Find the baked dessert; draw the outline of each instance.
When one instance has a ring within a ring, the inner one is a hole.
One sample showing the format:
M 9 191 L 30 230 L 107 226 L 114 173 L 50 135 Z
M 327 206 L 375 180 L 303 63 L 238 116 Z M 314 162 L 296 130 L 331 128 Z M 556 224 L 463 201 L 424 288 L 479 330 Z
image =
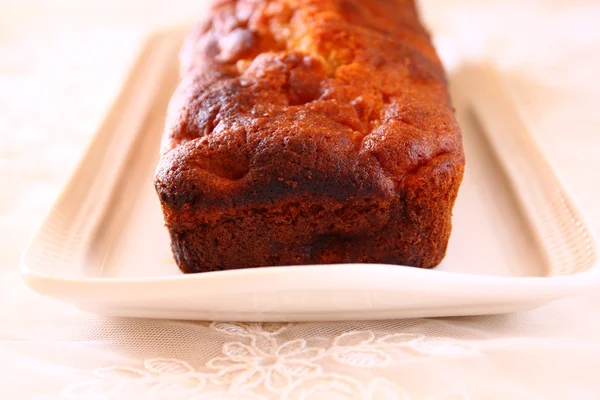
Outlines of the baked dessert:
M 463 176 L 464 158 L 460 132 L 448 94 L 445 74 L 428 35 L 419 20 L 413 0 L 227 0 L 214 3 L 209 19 L 192 30 L 181 52 L 182 80 L 171 101 L 155 181 L 177 264 L 185 273 L 262 266 L 338 263 L 389 263 L 428 268 L 437 265 L 444 257 L 451 229 L 452 208 Z

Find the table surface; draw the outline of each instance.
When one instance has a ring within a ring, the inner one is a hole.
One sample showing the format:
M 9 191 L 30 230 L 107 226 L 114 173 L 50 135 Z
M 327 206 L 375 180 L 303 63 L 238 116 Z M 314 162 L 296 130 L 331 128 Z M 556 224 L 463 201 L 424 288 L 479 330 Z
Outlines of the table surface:
M 600 399 L 600 383 L 595 374 L 600 349 L 600 293 L 561 300 L 534 311 L 509 315 L 358 323 L 328 323 L 287 325 L 181 322 L 107 318 L 86 314 L 66 304 L 34 294 L 22 284 L 18 272 L 19 255 L 47 211 L 115 98 L 146 35 L 159 28 L 185 24 L 201 17 L 206 9 L 205 1 L 150 1 L 0 0 L 0 273 L 0 398 L 44 399 L 67 398 L 119 399 L 124 398 L 301 398 L 334 398 L 437 399 Z M 428 1 L 421 2 L 422 12 L 450 74 L 464 62 L 489 60 L 502 69 L 536 139 L 594 226 L 600 227 L 600 193 L 596 171 L 600 171 L 599 103 L 600 83 L 595 78 L 600 66 L 600 3 L 593 1 Z

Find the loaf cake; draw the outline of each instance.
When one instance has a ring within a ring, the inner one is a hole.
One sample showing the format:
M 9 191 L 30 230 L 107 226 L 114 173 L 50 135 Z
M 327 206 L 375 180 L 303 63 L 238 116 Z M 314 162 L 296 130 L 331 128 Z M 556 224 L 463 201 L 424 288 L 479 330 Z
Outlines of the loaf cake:
M 208 19 L 191 30 L 182 49 L 180 61 L 182 79 L 170 103 L 155 182 L 176 262 L 185 273 L 252 267 L 344 263 L 386 263 L 427 268 L 437 265 L 444 257 L 451 229 L 452 210 L 463 175 L 464 159 L 461 136 L 449 98 L 445 73 L 411 0 L 225 0 L 214 2 Z

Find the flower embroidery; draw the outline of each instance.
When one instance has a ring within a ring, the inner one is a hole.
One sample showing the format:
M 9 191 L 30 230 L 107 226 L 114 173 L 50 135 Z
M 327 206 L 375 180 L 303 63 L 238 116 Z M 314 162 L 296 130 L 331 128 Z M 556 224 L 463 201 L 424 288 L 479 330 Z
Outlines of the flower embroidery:
M 275 337 L 292 325 L 289 323 L 240 323 L 218 322 L 212 322 L 209 327 L 214 330 L 228 335 L 246 338 L 250 339 L 253 347 L 260 349 L 265 354 L 270 354 L 275 350 L 276 342 Z
M 457 355 L 469 352 L 474 349 L 469 346 L 452 340 L 441 338 L 427 338 L 421 335 L 406 333 L 384 334 L 377 335 L 372 331 L 350 331 L 337 336 L 333 340 L 330 350 L 333 360 L 350 366 L 367 368 L 372 367 L 383 367 L 393 362 L 392 350 L 406 350 L 423 355 Z
M 446 338 L 432 337 L 409 333 L 389 333 L 366 330 L 344 332 L 334 337 L 328 345 L 324 345 L 326 338 L 314 337 L 312 343 L 320 343 L 320 347 L 310 347 L 306 339 L 300 339 L 278 342 L 291 324 L 287 323 L 236 323 L 214 322 L 209 326 L 224 339 L 237 338 L 222 345 L 221 353 L 208 361 L 202 369 L 197 369 L 183 360 L 168 358 L 154 358 L 145 360 L 142 368 L 114 365 L 93 370 L 96 379 L 68 386 L 62 393 L 63 399 L 117 399 L 140 395 L 150 399 L 173 399 L 188 400 L 215 399 L 231 400 L 236 399 L 261 400 L 273 397 L 290 400 L 329 398 L 330 394 L 342 399 L 361 399 L 411 400 L 410 394 L 394 383 L 379 376 L 367 383 L 352 376 L 324 370 L 321 361 L 330 360 L 353 367 L 356 371 L 387 366 L 407 359 L 409 353 L 430 356 L 452 356 L 466 354 L 477 350 L 463 343 Z M 474 400 L 473 393 L 452 392 L 438 395 L 445 400 Z
M 235 336 L 250 337 L 258 335 L 273 337 L 278 335 L 292 325 L 289 323 L 242 323 L 220 322 L 211 322 L 210 328 L 219 332 Z
M 370 331 L 352 331 L 341 334 L 334 338 L 330 351 L 334 360 L 347 365 L 366 368 L 371 367 L 380 367 L 388 365 L 392 362 L 391 354 L 385 349 L 388 347 L 399 347 L 417 341 L 422 340 L 422 336 L 409 334 L 393 334 L 387 335 L 377 338 L 374 332 Z
M 215 357 L 205 365 L 209 368 L 215 370 L 217 374 L 211 379 L 215 384 L 229 385 L 231 390 L 243 390 L 262 385 L 272 392 L 279 392 L 297 381 L 320 373 L 322 369 L 320 365 L 313 363 L 324 355 L 324 350 L 308 347 L 304 338 L 286 342 L 279 347 L 273 338 L 268 346 L 256 344 L 261 342 L 252 341 L 250 346 L 239 342 L 231 342 L 224 344 L 222 352 L 226 357 Z

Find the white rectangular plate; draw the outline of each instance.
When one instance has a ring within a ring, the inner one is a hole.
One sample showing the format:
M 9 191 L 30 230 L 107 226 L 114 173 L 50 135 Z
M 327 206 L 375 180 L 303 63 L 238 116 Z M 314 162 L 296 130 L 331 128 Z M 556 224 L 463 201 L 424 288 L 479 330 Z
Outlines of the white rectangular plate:
M 212 320 L 279 321 L 372 319 L 501 313 L 527 309 L 598 286 L 597 241 L 531 138 L 498 78 L 491 68 L 473 68 L 451 77 L 455 105 L 463 133 L 468 166 L 454 211 L 454 228 L 445 261 L 436 269 L 427 270 L 391 265 L 357 264 L 260 268 L 182 275 L 171 258 L 168 238 L 153 183 L 166 107 L 177 81 L 177 55 L 182 36 L 180 32 L 165 32 L 149 40 L 122 93 L 70 181 L 22 259 L 23 277 L 32 290 L 70 302 L 83 309 L 107 315 Z M 475 123 L 475 114 L 484 130 Z

